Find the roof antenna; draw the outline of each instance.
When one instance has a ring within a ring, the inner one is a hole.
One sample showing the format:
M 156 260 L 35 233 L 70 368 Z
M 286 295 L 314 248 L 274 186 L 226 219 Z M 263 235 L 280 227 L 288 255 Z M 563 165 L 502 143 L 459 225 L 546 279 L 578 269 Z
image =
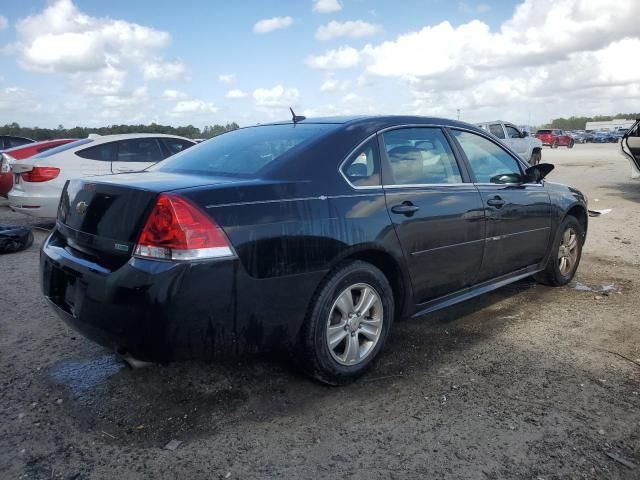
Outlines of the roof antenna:
M 307 117 L 303 116 L 296 115 L 292 108 L 290 106 L 290 111 L 292 115 L 292 120 L 294 124 L 296 124 L 301 121 L 305 120 L 306 118 Z

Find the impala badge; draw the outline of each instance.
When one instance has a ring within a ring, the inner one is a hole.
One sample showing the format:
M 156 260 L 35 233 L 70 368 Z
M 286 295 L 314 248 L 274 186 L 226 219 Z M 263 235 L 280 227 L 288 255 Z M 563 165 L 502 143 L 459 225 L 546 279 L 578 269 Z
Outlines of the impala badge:
M 75 207 L 76 211 L 79 215 L 84 215 L 88 207 L 88 205 L 86 202 L 82 201 L 81 201 L 77 203 Z

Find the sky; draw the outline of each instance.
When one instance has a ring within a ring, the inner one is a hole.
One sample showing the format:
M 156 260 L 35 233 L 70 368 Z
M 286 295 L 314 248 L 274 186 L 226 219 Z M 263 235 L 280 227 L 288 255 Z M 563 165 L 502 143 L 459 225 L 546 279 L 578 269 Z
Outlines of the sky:
M 457 118 L 471 122 L 500 119 L 520 124 L 538 125 L 560 116 L 610 114 L 640 111 L 640 0 L 451 0 L 247 0 L 232 2 L 209 0 L 166 2 L 146 0 L 1 0 L 0 11 L 0 124 L 16 122 L 26 126 L 57 127 L 150 123 L 199 126 L 237 122 L 242 126 L 290 118 L 288 107 L 305 116 L 411 114 Z

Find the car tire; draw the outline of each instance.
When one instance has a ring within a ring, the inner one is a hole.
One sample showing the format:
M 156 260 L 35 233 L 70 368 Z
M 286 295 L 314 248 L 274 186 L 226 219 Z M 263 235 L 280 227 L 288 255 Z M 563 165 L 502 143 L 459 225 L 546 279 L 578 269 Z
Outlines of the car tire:
M 546 267 L 534 276 L 535 280 L 545 285 L 554 286 L 562 286 L 568 284 L 573 278 L 580 262 L 585 235 L 584 230 L 580 223 L 575 217 L 568 215 L 562 222 L 558 229 Z M 575 240 L 575 244 L 571 243 Z
M 373 364 L 382 350 L 394 318 L 394 298 L 393 291 L 385 275 L 377 267 L 362 261 L 353 261 L 339 266 L 323 281 L 312 301 L 298 343 L 296 356 L 300 365 L 307 374 L 324 383 L 331 385 L 342 385 L 351 382 L 367 371 Z M 357 307 L 364 298 L 367 305 L 372 305 L 367 310 L 358 312 Z
M 574 147 L 574 142 L 572 141 L 566 146 L 570 149 Z
M 558 148 L 558 142 L 557 140 L 555 141 L 551 144 L 551 148 Z

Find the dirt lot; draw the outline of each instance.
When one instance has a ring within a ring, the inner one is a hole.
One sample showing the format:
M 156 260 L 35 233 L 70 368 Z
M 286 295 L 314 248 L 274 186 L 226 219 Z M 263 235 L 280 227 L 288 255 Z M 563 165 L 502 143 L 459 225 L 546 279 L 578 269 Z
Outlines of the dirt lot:
M 591 208 L 612 208 L 609 214 L 591 220 L 589 235 L 576 280 L 598 291 L 611 284 L 607 292 L 579 290 L 573 286 L 555 289 L 525 281 L 427 317 L 396 324 L 382 360 L 373 371 L 350 387 L 328 388 L 302 377 L 277 356 L 251 358 L 224 365 L 185 363 L 130 370 L 116 357 L 70 330 L 50 312 L 40 294 L 38 283 L 38 249 L 46 233 L 37 231 L 35 245 L 25 252 L 0 257 L 0 478 L 190 478 L 450 478 L 454 479 L 555 478 L 640 479 L 640 217 L 640 182 L 629 181 L 629 167 L 612 145 L 578 145 L 573 149 L 544 150 L 542 159 L 557 165 L 550 179 L 575 185 L 588 195 Z M 0 205 L 0 223 L 28 221 Z M 182 442 L 175 451 L 162 448 L 173 438 Z

